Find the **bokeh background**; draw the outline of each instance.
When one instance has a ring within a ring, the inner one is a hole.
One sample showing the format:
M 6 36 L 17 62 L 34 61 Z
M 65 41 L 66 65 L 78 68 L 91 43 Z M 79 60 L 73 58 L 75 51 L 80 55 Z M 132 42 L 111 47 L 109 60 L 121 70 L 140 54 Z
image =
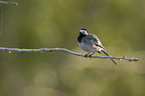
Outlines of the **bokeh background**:
M 81 28 L 87 28 L 90 33 L 95 34 L 99 37 L 105 47 L 110 55 L 118 57 L 124 56 L 129 57 L 134 57 L 142 59 L 138 62 L 130 62 L 122 60 L 115 60 L 118 64 L 117 66 L 112 63 L 109 59 L 101 59 L 97 58 L 93 59 L 80 57 L 76 56 L 63 52 L 56 51 L 52 52 L 38 53 L 22 53 L 14 52 L 0 51 L 0 96 L 145 96 L 145 49 L 145 0 L 9 0 L 12 1 L 18 2 L 19 6 L 3 4 L 0 4 L 0 46 L 3 47 L 30 48 L 53 48 L 57 47 L 62 48 L 66 48 L 76 52 L 86 54 L 86 52 L 82 51 L 79 47 L 76 40 L 78 33 Z M 97 53 L 94 55 L 98 55 Z

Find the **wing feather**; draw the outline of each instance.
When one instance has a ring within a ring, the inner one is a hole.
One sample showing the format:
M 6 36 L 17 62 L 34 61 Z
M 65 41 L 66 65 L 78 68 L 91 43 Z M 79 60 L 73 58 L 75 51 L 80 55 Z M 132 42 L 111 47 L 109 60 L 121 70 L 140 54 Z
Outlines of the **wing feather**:
M 89 35 L 88 34 L 86 38 L 90 40 L 91 42 L 97 46 L 98 46 L 104 49 L 105 50 L 106 50 L 102 45 L 100 41 L 96 35 L 90 34 Z

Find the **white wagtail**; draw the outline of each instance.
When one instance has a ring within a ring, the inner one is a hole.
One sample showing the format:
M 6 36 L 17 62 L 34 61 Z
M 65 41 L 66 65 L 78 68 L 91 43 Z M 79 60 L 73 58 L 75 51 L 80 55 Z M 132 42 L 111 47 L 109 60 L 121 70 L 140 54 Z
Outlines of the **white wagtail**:
M 109 56 L 109 55 L 106 51 L 106 50 L 102 45 L 100 41 L 96 35 L 92 34 L 88 34 L 88 31 L 84 28 L 82 28 L 79 33 L 79 35 L 77 39 L 78 41 L 78 43 L 81 49 L 87 52 L 88 52 L 85 56 L 87 57 L 92 55 L 96 52 L 100 53 L 101 55 L 101 50 L 105 55 Z M 117 65 L 117 64 L 111 57 L 110 59 Z

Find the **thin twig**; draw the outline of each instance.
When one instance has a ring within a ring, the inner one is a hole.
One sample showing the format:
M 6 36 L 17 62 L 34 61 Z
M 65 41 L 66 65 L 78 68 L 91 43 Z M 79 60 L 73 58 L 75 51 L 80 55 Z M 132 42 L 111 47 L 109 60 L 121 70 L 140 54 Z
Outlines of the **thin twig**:
M 12 4 L 18 6 L 18 3 L 16 2 L 12 2 L 4 1 L 0 1 L 0 4 Z
M 46 51 L 50 52 L 55 51 L 64 51 L 71 54 L 79 56 L 86 57 L 86 55 L 84 54 L 77 53 L 64 48 L 48 48 L 34 49 L 24 49 L 14 48 L 10 48 L 0 47 L 0 50 L 7 51 L 10 53 L 13 51 L 18 52 L 42 52 Z M 104 58 L 102 59 L 111 58 L 121 60 L 123 59 L 129 61 L 129 62 L 134 61 L 140 61 L 140 59 L 136 58 L 126 58 L 125 56 L 121 57 L 106 56 L 102 56 L 94 55 L 93 56 L 89 56 L 89 58 Z

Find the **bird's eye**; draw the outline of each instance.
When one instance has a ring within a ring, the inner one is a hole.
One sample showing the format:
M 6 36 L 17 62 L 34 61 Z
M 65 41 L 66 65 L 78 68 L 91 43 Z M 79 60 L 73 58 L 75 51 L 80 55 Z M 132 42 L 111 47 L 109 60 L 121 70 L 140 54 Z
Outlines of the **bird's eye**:
M 80 30 L 80 33 L 83 34 L 88 35 L 88 32 L 85 30 Z
M 84 31 L 84 34 L 88 34 L 88 32 L 86 31 Z

